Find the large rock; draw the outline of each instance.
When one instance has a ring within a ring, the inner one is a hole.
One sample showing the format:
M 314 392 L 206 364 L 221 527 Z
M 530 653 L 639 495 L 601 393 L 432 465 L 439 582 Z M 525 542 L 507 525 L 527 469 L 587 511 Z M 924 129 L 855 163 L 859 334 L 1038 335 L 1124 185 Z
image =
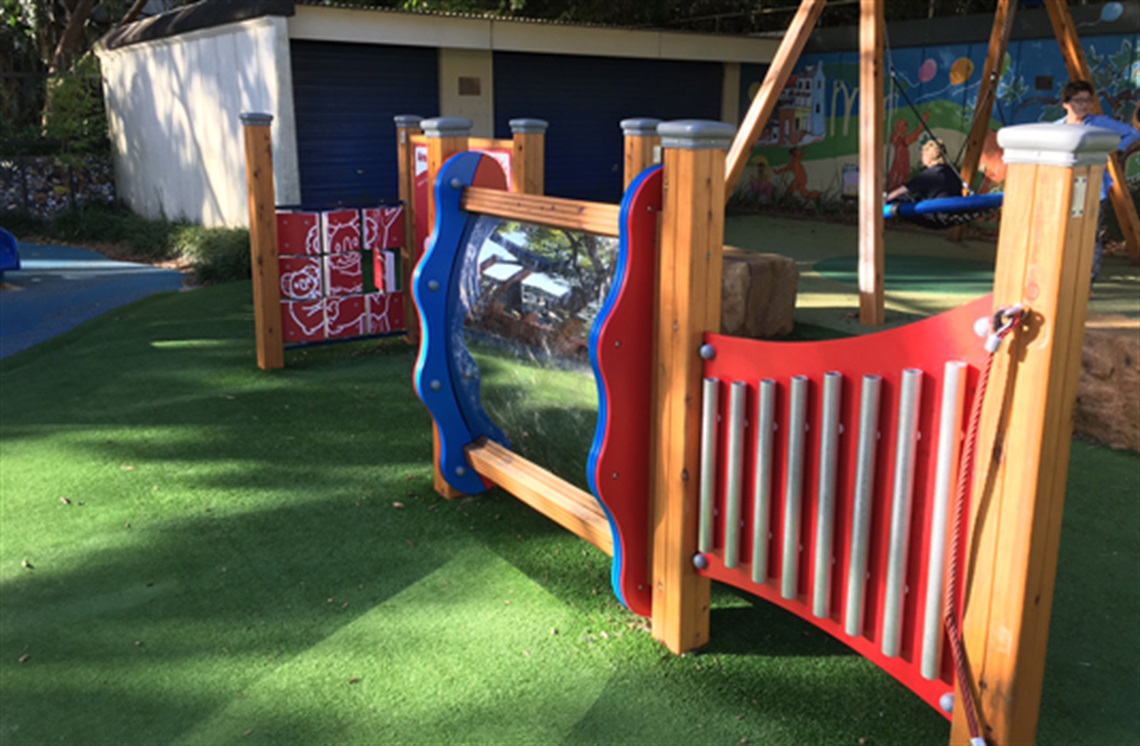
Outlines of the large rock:
M 793 330 L 799 271 L 793 259 L 775 254 L 747 252 L 727 245 L 724 250 L 724 266 L 722 284 L 722 334 L 752 338 L 768 338 L 789 335 Z
M 1074 414 L 1074 431 L 1091 437 L 1112 447 L 1140 451 L 1140 322 L 1121 316 L 1107 316 L 1090 319 L 1086 326 L 1080 379 Z

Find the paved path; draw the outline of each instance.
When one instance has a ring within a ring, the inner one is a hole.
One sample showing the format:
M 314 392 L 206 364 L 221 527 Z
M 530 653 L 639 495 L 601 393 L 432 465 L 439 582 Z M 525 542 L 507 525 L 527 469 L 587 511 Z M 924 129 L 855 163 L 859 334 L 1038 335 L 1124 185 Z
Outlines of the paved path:
M 0 291 L 0 358 L 6 357 L 55 336 L 105 312 L 155 293 L 179 290 L 185 277 L 181 272 L 138 264 L 110 260 L 93 251 L 68 247 L 19 244 L 22 269 L 4 273 L 4 287 Z

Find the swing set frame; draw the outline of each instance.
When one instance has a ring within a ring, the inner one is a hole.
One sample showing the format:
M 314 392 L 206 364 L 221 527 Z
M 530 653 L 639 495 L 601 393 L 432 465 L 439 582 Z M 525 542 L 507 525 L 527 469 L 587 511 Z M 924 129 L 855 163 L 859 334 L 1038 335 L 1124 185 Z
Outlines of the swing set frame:
M 885 101 L 883 96 L 870 96 L 861 105 L 859 141 L 859 201 L 858 278 L 860 298 L 859 319 L 863 325 L 878 326 L 885 323 L 883 189 L 885 178 Z M 827 0 L 802 0 L 731 146 L 726 163 L 725 195 L 732 195 L 764 126 L 773 114 L 780 95 L 824 9 Z M 975 111 L 960 170 L 964 185 L 970 185 L 977 173 L 995 99 L 1001 63 L 1007 51 L 1017 0 L 998 0 Z M 875 0 L 860 0 L 859 52 L 860 56 L 860 90 L 883 91 L 886 68 L 884 55 L 886 33 L 884 4 Z M 1092 80 L 1066 0 L 1043 0 L 1070 78 Z M 1115 153 L 1110 155 L 1108 167 L 1114 183 L 1108 193 L 1133 261 L 1140 261 L 1140 219 L 1127 188 L 1123 160 Z M 1094 99 L 1093 113 L 1103 113 L 1098 99 Z M 954 228 L 950 238 L 961 238 L 961 228 Z

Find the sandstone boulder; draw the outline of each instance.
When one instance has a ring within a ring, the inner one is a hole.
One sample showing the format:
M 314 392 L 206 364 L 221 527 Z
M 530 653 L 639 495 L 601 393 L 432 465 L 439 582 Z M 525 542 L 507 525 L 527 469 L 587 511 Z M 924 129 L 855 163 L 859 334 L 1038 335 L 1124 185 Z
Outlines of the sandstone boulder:
M 727 245 L 724 251 L 724 266 L 722 284 L 722 334 L 752 338 L 768 338 L 789 335 L 793 330 L 799 270 L 792 258 L 775 254 L 747 252 Z

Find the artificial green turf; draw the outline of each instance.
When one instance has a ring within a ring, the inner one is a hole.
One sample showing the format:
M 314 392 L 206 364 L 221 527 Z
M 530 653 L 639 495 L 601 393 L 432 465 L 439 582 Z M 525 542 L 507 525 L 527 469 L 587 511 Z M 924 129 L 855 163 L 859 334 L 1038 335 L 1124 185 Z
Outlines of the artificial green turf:
M 884 258 L 884 286 L 886 290 L 952 295 L 979 296 L 991 292 L 993 285 L 993 262 L 983 262 L 924 255 L 920 256 L 888 254 Z M 858 258 L 854 255 L 842 255 L 815 262 L 813 269 L 826 278 L 858 286 Z
M 608 589 L 608 558 L 499 491 L 446 503 L 430 490 L 430 421 L 410 389 L 413 353 L 400 343 L 364 343 L 289 353 L 286 371 L 259 372 L 254 365 L 249 284 L 244 283 L 152 298 L 114 312 L 0 364 L 0 743 L 595 743 L 938 744 L 946 741 L 947 723 L 889 677 L 836 641 L 786 613 L 730 589 L 715 587 L 711 642 L 702 656 L 672 657 L 652 641 L 642 621 L 621 608 Z M 1042 743 L 1137 743 L 1140 657 L 1140 457 L 1077 442 L 1074 447 L 1040 732 Z M 486 371 L 492 389 L 518 372 Z

